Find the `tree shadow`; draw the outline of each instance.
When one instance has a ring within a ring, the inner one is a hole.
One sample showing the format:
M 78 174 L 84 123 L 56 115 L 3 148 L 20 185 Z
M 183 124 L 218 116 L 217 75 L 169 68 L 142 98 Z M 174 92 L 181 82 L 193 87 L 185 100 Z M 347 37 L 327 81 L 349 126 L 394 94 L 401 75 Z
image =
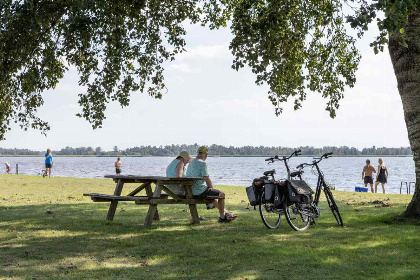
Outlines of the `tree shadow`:
M 52 204 L 0 207 L 0 258 L 1 262 L 0 277 L 21 278 L 98 279 L 137 279 L 141 278 L 154 279 L 275 279 L 287 277 L 293 279 L 307 279 L 309 274 L 313 279 L 362 278 L 383 278 L 418 279 L 417 264 L 420 259 L 416 252 L 420 249 L 420 236 L 415 227 L 403 224 L 397 229 L 380 222 L 374 224 L 350 223 L 344 228 L 337 227 L 333 219 L 324 220 L 305 232 L 293 232 L 284 220 L 278 230 L 268 230 L 264 228 L 257 213 L 233 207 L 238 212 L 242 211 L 239 219 L 232 224 L 220 224 L 216 222 L 217 213 L 203 212 L 210 217 L 197 226 L 189 225 L 190 215 L 183 206 L 160 207 L 161 221 L 148 228 L 142 226 L 148 207 L 122 203 L 113 222 L 105 221 L 108 204 L 79 203 L 75 204 Z M 396 237 L 402 231 L 404 236 Z

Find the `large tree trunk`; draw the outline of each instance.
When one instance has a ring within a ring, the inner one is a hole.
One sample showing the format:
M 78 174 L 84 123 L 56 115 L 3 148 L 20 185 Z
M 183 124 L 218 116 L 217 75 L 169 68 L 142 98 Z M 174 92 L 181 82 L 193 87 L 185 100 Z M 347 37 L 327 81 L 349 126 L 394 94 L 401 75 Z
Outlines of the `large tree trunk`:
M 398 84 L 398 88 L 402 101 L 406 125 L 408 132 L 408 136 L 413 154 L 413 158 L 415 163 L 416 183 L 414 195 L 403 216 L 415 218 L 420 218 L 420 12 L 418 11 L 411 14 L 408 21 L 408 25 L 403 29 L 409 40 L 407 41 L 408 47 L 403 47 L 400 45 L 401 39 L 399 32 L 390 35 L 389 42 L 389 51 L 397 80 Z

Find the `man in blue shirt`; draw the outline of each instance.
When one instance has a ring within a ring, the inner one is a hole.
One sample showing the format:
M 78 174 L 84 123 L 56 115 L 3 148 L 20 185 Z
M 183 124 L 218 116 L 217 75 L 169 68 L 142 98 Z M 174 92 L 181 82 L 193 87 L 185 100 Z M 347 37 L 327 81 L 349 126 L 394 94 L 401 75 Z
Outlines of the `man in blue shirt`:
M 218 196 L 219 198 L 214 201 L 214 206 L 219 209 L 219 217 L 218 222 L 222 223 L 227 222 L 234 220 L 237 216 L 230 212 L 225 209 L 225 194 L 219 190 L 213 188 L 212 182 L 210 178 L 208 173 L 206 160 L 208 155 L 208 151 L 207 147 L 203 146 L 198 149 L 197 153 L 197 157 L 189 164 L 187 171 L 187 177 L 204 177 L 204 180 L 196 180 L 192 186 L 192 190 L 193 194 L 196 198 L 204 198 L 208 196 Z

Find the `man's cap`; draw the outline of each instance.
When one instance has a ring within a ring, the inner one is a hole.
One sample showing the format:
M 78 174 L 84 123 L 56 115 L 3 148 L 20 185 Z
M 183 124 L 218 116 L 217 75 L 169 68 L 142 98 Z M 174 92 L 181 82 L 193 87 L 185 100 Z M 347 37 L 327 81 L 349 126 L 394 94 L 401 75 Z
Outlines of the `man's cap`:
M 181 157 L 186 160 L 189 161 L 191 158 L 192 160 L 192 158 L 188 152 L 186 151 L 182 151 L 181 153 L 180 151 L 179 157 Z
M 202 146 L 198 148 L 197 153 L 204 154 L 208 154 L 208 148 L 206 146 Z

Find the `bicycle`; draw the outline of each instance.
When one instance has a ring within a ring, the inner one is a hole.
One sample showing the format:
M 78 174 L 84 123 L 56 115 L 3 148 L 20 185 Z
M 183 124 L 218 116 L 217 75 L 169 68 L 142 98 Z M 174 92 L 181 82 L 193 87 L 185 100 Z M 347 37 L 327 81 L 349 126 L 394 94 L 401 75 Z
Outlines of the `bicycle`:
M 295 219 L 293 210 L 289 209 L 293 203 L 289 203 L 288 198 L 289 193 L 287 189 L 286 182 L 276 181 L 274 177 L 275 169 L 263 172 L 265 176 L 254 180 L 253 184 L 257 186 L 261 186 L 261 189 L 259 197 L 259 212 L 262 220 L 265 226 L 270 229 L 274 229 L 278 227 L 281 219 L 281 215 L 285 215 L 288 222 Z M 284 161 L 287 172 L 287 181 L 297 176 L 300 178 L 303 171 L 290 172 L 288 161 L 291 157 L 300 155 L 301 150 L 296 150 L 289 156 L 282 156 L 284 157 L 275 156 L 267 159 L 264 161 L 269 161 L 269 164 L 278 161 Z M 299 214 L 295 214 L 300 216 L 298 219 L 305 223 L 302 228 L 306 229 L 309 225 L 309 218 Z M 278 188 L 282 191 L 273 197 L 276 188 Z M 277 205 L 274 203 L 277 199 Z M 271 179 L 267 178 L 271 175 Z
M 336 203 L 331 191 L 329 187 L 325 182 L 323 174 L 319 168 L 318 163 L 325 159 L 329 158 L 334 153 L 326 153 L 319 158 L 315 158 L 311 164 L 305 163 L 300 164 L 296 167 L 299 171 L 303 171 L 302 169 L 306 166 L 310 166 L 313 168 L 315 168 L 318 174 L 318 178 L 316 190 L 315 194 L 315 198 L 312 204 L 313 208 L 318 212 L 318 215 L 312 216 L 311 219 L 311 223 L 315 223 L 314 217 L 319 215 L 318 203 L 320 198 L 321 190 L 323 190 L 325 194 L 328 205 L 339 226 L 344 226 L 339 209 Z

